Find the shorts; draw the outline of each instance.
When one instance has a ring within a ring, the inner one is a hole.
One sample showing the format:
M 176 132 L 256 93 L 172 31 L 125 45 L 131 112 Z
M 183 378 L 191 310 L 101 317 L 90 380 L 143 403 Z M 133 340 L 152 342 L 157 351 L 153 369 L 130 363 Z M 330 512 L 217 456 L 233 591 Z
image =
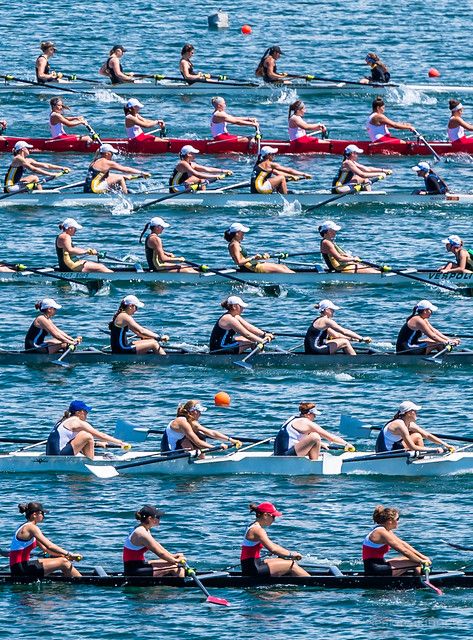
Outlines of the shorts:
M 28 577 L 36 579 L 40 579 L 44 578 L 44 569 L 42 564 L 39 561 L 36 560 L 32 561 L 24 561 L 10 566 L 10 572 L 12 577 Z
M 365 575 L 393 576 L 391 565 L 385 560 L 381 558 L 371 558 L 363 561 L 364 563 L 364 571 Z
M 305 349 L 305 353 L 307 354 L 314 355 L 329 355 L 330 351 L 329 346 L 326 344 L 319 347 L 309 347 L 308 349 L 306 345 Z
M 400 144 L 404 143 L 404 141 L 400 139 L 391 136 L 391 135 L 387 134 L 374 141 L 371 141 L 371 144 L 380 144 L 385 143 L 396 144 Z
M 249 558 L 241 560 L 241 569 L 242 575 L 249 576 L 269 576 L 270 572 L 268 564 L 264 560 L 260 558 Z
M 124 574 L 127 576 L 153 576 L 153 566 L 149 563 L 145 561 L 137 560 L 135 561 L 130 561 L 124 562 Z
M 423 342 L 419 342 L 419 343 L 412 345 L 405 343 L 400 345 L 396 347 L 396 353 L 399 354 L 408 356 L 411 355 L 425 355 L 427 352 L 427 343 Z
M 218 135 L 213 138 L 213 141 L 227 140 L 228 141 L 236 141 L 238 140 L 238 136 L 228 133 L 223 133 Z

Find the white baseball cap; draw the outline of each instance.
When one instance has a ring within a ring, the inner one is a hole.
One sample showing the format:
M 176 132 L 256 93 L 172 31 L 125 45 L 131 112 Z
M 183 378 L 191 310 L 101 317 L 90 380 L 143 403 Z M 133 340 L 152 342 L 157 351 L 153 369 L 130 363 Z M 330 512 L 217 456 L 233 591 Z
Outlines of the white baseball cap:
M 136 306 L 137 308 L 141 308 L 145 306 L 144 303 L 139 300 L 136 296 L 132 295 L 127 295 L 124 299 L 123 297 L 122 304 L 123 304 L 127 306 L 132 305 Z
M 237 223 L 233 223 L 228 227 L 227 231 L 230 233 L 234 233 L 240 231 L 245 233 L 250 231 L 250 228 L 240 223 L 236 222 Z
M 319 302 L 317 306 L 320 311 L 323 311 L 327 309 L 338 310 L 342 308 L 334 304 L 331 300 L 327 299 L 323 299 L 323 300 Z
M 422 172 L 426 171 L 426 172 L 430 171 L 431 167 L 429 163 L 424 161 L 420 162 L 415 166 L 411 169 L 416 172 L 422 171 Z
M 100 146 L 99 151 L 100 154 L 111 152 L 109 153 L 115 154 L 120 152 L 111 145 L 112 144 L 105 143 Z
M 140 108 L 144 107 L 144 103 L 143 105 L 139 100 L 135 98 L 130 98 L 126 104 L 126 107 L 130 108 L 134 107 L 138 107 Z
M 260 155 L 263 156 L 270 155 L 279 153 L 278 152 L 278 149 L 274 147 L 268 146 L 264 146 L 261 148 Z
M 347 146 L 344 151 L 344 155 L 349 155 L 353 153 L 360 153 L 358 154 L 364 153 L 363 150 L 358 147 L 354 144 L 351 144 Z
M 58 304 L 54 299 L 50 298 L 44 298 L 41 302 L 40 306 L 40 310 L 45 310 L 51 308 L 57 309 L 61 309 L 62 305 Z
M 329 230 L 338 231 L 342 228 L 341 226 L 337 225 L 334 221 L 330 220 L 326 220 L 318 228 L 320 232 L 324 232 Z
M 190 144 L 186 145 L 184 145 L 181 149 L 179 155 L 183 157 L 191 153 L 199 153 L 199 150 L 194 147 Z
M 63 229 L 74 228 L 78 230 L 83 229 L 83 226 L 79 223 L 73 218 L 66 218 L 61 225 Z
M 398 412 L 402 415 L 410 411 L 418 411 L 423 408 L 422 407 L 418 405 L 417 405 L 411 401 L 404 401 L 399 405 L 398 410 Z
M 195 410 L 200 412 L 201 413 L 207 411 L 207 407 L 206 407 L 199 402 L 195 404 L 194 404 L 191 410 Z
M 230 305 L 238 305 L 244 308 L 248 307 L 248 304 L 243 301 L 241 297 L 237 296 L 231 296 L 227 298 L 227 304 Z
M 13 149 L 14 152 L 17 151 L 24 149 L 30 149 L 34 148 L 33 145 L 30 144 L 25 141 L 17 141 L 14 146 Z
M 454 246 L 460 246 L 464 243 L 463 242 L 460 236 L 456 235 L 449 235 L 443 242 L 444 244 L 448 244 Z
M 417 303 L 416 308 L 418 310 L 429 310 L 433 312 L 437 311 L 438 309 L 439 308 L 429 301 L 430 300 L 423 299 Z
M 163 218 L 159 217 L 154 217 L 150 220 L 149 225 L 150 227 L 154 227 L 159 226 L 163 228 L 167 228 L 171 225 L 170 224 L 164 221 Z

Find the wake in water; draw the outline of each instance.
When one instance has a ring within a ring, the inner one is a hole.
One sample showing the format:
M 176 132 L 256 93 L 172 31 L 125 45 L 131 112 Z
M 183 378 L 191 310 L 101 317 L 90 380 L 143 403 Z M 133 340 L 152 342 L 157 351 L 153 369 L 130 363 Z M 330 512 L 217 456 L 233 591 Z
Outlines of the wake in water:
M 280 89 L 277 93 L 273 93 L 270 97 L 261 102 L 262 105 L 277 104 L 290 104 L 294 102 L 298 97 L 297 90 L 293 88 L 288 88 L 286 89 Z
M 390 88 L 386 90 L 386 99 L 401 106 L 408 106 L 416 104 L 431 105 L 437 104 L 437 99 L 433 96 L 401 85 L 399 88 Z
M 281 195 L 282 203 L 283 201 L 283 206 L 281 210 L 279 210 L 278 214 L 280 217 L 289 216 L 300 215 L 302 212 L 302 208 L 300 202 L 296 200 L 294 202 L 290 202 L 285 199 L 283 195 Z

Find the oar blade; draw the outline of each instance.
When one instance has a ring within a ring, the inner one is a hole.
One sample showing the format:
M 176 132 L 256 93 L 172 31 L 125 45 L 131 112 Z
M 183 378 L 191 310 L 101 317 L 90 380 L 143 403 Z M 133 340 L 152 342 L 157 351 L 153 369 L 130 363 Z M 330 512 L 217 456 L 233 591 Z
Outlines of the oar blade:
M 253 369 L 252 365 L 247 361 L 243 360 L 238 360 L 240 361 L 234 361 L 233 364 L 244 369 L 248 371 L 252 371 Z
M 115 467 L 111 465 L 99 465 L 85 464 L 85 467 L 94 475 L 99 478 L 107 479 L 118 476 L 119 474 Z
M 342 433 L 351 438 L 361 438 L 368 437 L 370 434 L 371 425 L 365 424 L 360 420 L 348 414 L 343 414 L 340 416 L 339 431 Z
M 230 604 L 226 599 L 213 596 L 208 596 L 206 600 L 207 603 L 210 604 L 225 606 L 230 606 Z
M 126 442 L 144 442 L 148 438 L 149 430 L 145 428 L 141 428 L 137 427 L 131 423 L 124 420 L 118 419 L 116 423 L 114 436 L 118 439 L 122 440 Z
M 60 359 L 54 361 L 52 361 L 52 364 L 65 368 L 71 368 L 71 365 L 68 363 Z

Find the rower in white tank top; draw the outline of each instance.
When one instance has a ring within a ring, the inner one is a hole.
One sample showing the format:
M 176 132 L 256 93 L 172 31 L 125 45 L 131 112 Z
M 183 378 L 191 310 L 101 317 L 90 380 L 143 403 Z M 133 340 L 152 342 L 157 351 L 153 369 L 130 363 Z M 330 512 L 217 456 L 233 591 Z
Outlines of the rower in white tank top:
M 307 134 L 306 130 L 301 127 L 297 126 L 293 127 L 289 126 L 288 129 L 289 140 L 292 141 L 296 140 L 303 137 L 307 136 Z
M 464 127 L 460 125 L 460 126 L 452 128 L 448 128 L 447 131 L 450 142 L 454 142 L 462 139 L 465 138 L 465 131 Z
M 67 135 L 61 122 L 54 124 L 51 122 L 51 118 L 55 112 L 51 112 L 49 118 L 49 122 L 51 137 L 54 138 Z
M 372 113 L 369 118 L 367 122 L 366 128 L 368 132 L 369 137 L 372 142 L 376 142 L 376 141 L 385 136 L 390 136 L 390 132 L 388 128 L 385 124 L 380 125 L 376 125 L 372 123 L 372 118 L 379 114 Z
M 227 125 L 226 121 L 216 122 L 214 121 L 214 117 L 217 112 L 215 110 L 210 119 L 211 134 L 213 138 L 215 138 L 220 135 L 229 133 L 227 129 Z
M 144 134 L 143 130 L 140 126 L 135 124 L 131 127 L 126 127 L 126 134 L 128 139 L 134 139 Z

